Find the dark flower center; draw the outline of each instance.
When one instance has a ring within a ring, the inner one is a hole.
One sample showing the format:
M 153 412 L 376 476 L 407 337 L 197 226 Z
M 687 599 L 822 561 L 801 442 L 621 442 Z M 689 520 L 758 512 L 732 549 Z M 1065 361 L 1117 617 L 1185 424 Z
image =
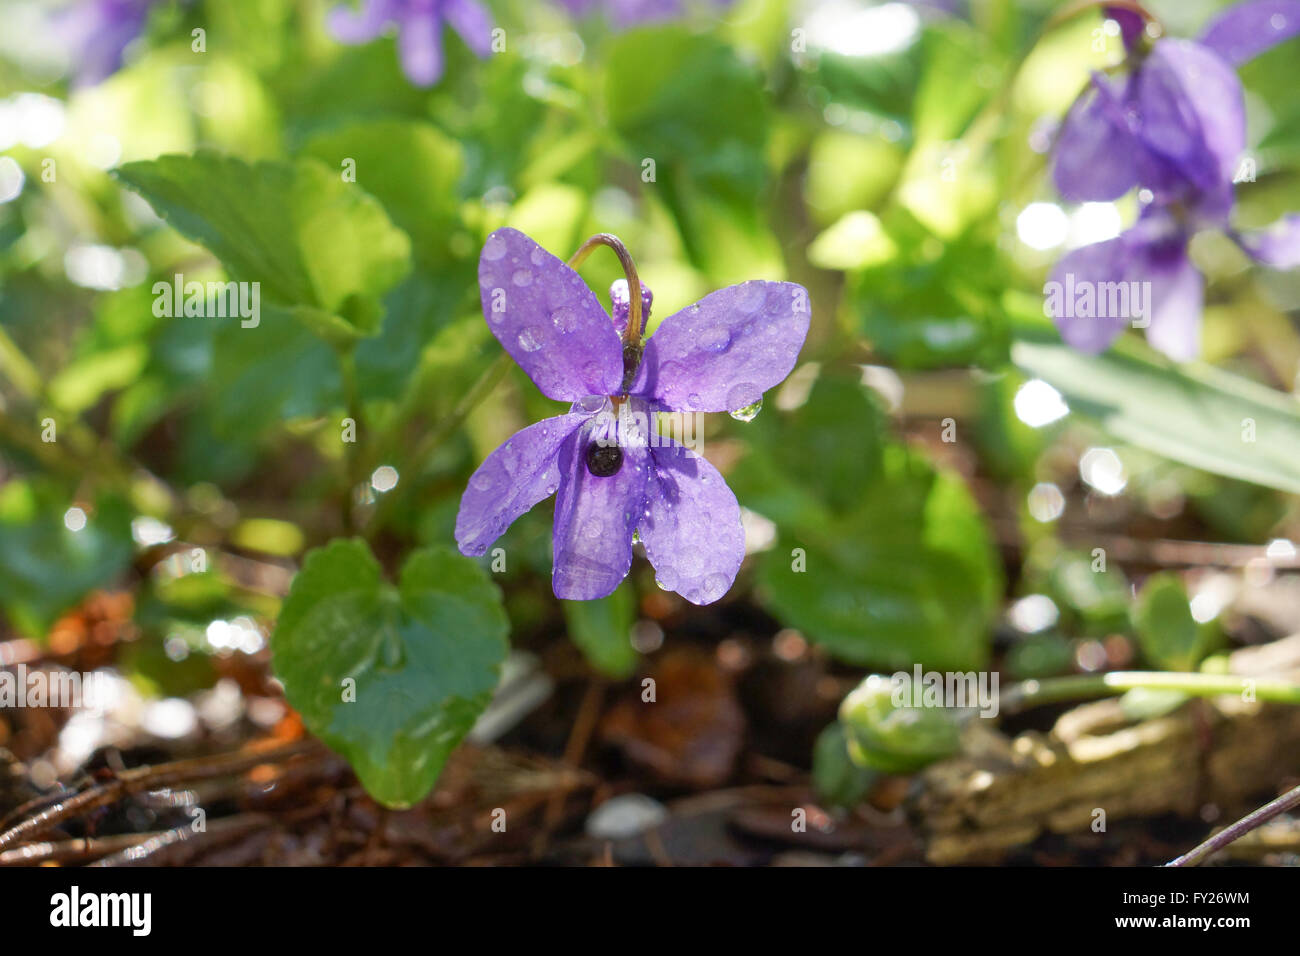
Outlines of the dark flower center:
M 586 453 L 586 462 L 589 472 L 596 477 L 610 477 L 618 472 L 623 462 L 623 452 L 617 445 L 603 445 L 598 442 L 593 442 L 588 447 Z

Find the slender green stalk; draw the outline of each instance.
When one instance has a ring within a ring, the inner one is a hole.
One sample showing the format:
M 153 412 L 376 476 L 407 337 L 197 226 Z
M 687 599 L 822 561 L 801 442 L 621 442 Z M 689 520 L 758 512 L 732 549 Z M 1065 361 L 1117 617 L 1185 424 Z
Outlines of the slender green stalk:
M 597 246 L 604 245 L 614 251 L 622 266 L 628 283 L 630 301 L 629 306 L 629 320 L 623 335 L 624 344 L 639 345 L 641 340 L 643 325 L 641 287 L 637 270 L 630 254 L 622 242 L 612 234 L 602 233 L 593 236 L 584 242 L 569 260 L 568 265 L 576 270 Z
M 1236 676 L 1189 673 L 1118 671 L 1101 674 L 1072 676 L 1025 681 L 1010 688 L 1001 697 L 1001 711 L 1014 712 L 1045 704 L 1078 699 L 1116 695 L 1135 689 L 1153 689 L 1175 691 L 1196 697 L 1237 696 L 1249 693 L 1257 700 L 1300 705 L 1300 685 L 1284 681 L 1248 678 Z

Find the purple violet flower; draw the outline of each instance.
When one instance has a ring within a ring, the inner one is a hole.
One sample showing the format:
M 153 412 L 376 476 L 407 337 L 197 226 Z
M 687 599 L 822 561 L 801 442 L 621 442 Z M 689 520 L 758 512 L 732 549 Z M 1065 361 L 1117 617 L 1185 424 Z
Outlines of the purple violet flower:
M 810 313 L 806 289 L 789 282 L 751 281 L 716 291 L 663 321 L 653 337 L 642 340 L 643 316 L 631 316 L 628 286 L 615 282 L 613 321 L 576 271 L 519 231 L 503 227 L 487 238 L 480 258 L 479 277 L 484 315 L 495 337 L 547 397 L 573 403 L 567 413 L 525 427 L 487 457 L 468 482 L 456 520 L 455 535 L 462 554 L 481 556 L 515 519 L 552 494 L 557 494 L 553 533 L 553 591 L 560 599 L 593 600 L 610 594 L 630 571 L 634 534 L 638 534 L 661 585 L 700 605 L 715 602 L 730 589 L 745 553 L 738 501 L 716 468 L 686 447 L 655 431 L 655 414 L 735 411 L 752 405 L 791 372 L 807 333 Z M 648 311 L 652 296 L 642 287 L 642 311 Z M 620 338 L 618 322 L 631 326 Z
M 624 29 L 641 24 L 668 21 L 682 17 L 685 12 L 684 0 L 558 0 L 575 16 L 583 16 L 598 6 L 604 9 L 615 27 Z M 730 5 L 735 0 L 711 0 L 718 7 Z
M 1131 66 L 1127 76 L 1113 81 L 1099 73 L 1070 110 L 1062 126 L 1054 157 L 1054 180 L 1062 196 L 1073 201 L 1111 201 L 1140 186 L 1145 205 L 1136 224 L 1119 237 L 1072 251 L 1057 263 L 1051 282 L 1080 287 L 1084 282 L 1099 290 L 1112 283 L 1150 282 L 1146 315 L 1150 344 L 1178 361 L 1198 355 L 1204 282 L 1186 254 L 1192 234 L 1204 228 L 1226 230 L 1253 259 L 1275 268 L 1300 266 L 1300 216 L 1292 214 L 1260 233 L 1242 234 L 1230 229 L 1234 173 L 1245 146 L 1244 94 L 1233 67 L 1300 32 L 1300 0 L 1255 0 L 1229 9 L 1213 19 L 1198 41 L 1168 38 L 1145 45 L 1139 16 L 1124 8 L 1105 8 L 1119 20 Z M 1050 310 L 1066 343 L 1087 352 L 1102 352 L 1133 318 L 1103 304 L 1099 295 L 1096 308 L 1081 316 L 1073 310 Z
M 335 7 L 329 13 L 328 24 L 331 34 L 342 43 L 354 45 L 368 43 L 390 28 L 397 28 L 399 56 L 404 74 L 415 86 L 430 87 L 437 83 L 445 70 L 441 35 L 444 22 L 451 26 L 475 55 L 483 59 L 491 52 L 493 24 L 490 15 L 477 0 L 364 0 L 360 10 L 346 4 Z
M 125 50 L 143 31 L 153 0 L 81 0 L 58 10 L 52 15 L 51 28 L 67 50 L 72 66 L 74 86 L 86 86 L 100 83 L 122 67 Z

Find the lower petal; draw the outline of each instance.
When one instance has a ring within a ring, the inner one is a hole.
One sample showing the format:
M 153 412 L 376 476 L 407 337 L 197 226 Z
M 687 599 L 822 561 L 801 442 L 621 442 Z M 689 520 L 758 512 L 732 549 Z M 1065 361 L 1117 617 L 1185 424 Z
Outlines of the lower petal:
M 568 600 L 593 600 L 609 595 L 629 573 L 632 556 L 632 537 L 644 507 L 649 461 L 645 445 L 623 446 L 623 463 L 616 473 L 607 477 L 594 476 L 587 467 L 587 447 L 593 440 L 587 427 L 570 436 L 560 452 L 561 483 L 556 503 L 553 534 L 553 589 L 557 598 Z
M 1081 247 L 1069 253 L 1058 262 L 1045 289 L 1047 296 L 1045 311 L 1054 320 L 1065 342 L 1078 350 L 1094 354 L 1104 351 L 1131 321 L 1127 316 L 1102 314 L 1108 311 L 1099 300 L 1097 291 L 1124 280 L 1129 251 L 1125 238 L 1121 237 Z
M 1148 343 L 1175 361 L 1186 361 L 1196 358 L 1200 352 L 1200 333 L 1204 294 L 1204 280 L 1186 253 L 1185 247 L 1181 247 L 1172 254 L 1149 258 L 1146 263 L 1135 264 L 1136 273 L 1150 280 L 1150 325 L 1146 332 Z
M 1054 152 L 1053 179 L 1063 197 L 1077 201 L 1107 201 L 1116 199 L 1128 192 L 1137 182 L 1136 160 L 1137 144 L 1124 119 L 1122 105 L 1106 79 L 1098 75 L 1088 90 L 1078 99 L 1065 118 Z
M 481 555 L 521 515 L 557 490 L 561 480 L 560 453 L 562 447 L 590 416 L 585 414 L 568 414 L 543 420 L 518 432 L 489 456 L 472 476 L 462 497 L 456 521 L 455 534 L 461 552 L 470 556 Z
M 650 449 L 653 470 L 646 496 L 646 512 L 639 525 L 639 532 L 660 586 L 675 591 L 694 604 L 703 605 L 717 601 L 730 589 L 744 557 L 745 540 L 737 499 L 717 470 L 706 460 L 674 442 Z
M 409 17 L 401 26 L 398 42 L 403 72 L 413 84 L 423 87 L 433 86 L 441 77 L 443 70 L 443 53 L 441 43 L 441 22 L 430 14 Z

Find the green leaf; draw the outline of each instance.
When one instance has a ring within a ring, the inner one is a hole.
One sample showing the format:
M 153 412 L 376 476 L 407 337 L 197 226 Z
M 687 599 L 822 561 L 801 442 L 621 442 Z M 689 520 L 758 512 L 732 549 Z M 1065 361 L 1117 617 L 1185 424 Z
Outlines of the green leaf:
M 147 199 L 174 229 L 213 252 L 236 282 L 259 282 L 263 302 L 294 310 L 313 329 L 336 341 L 376 332 L 381 314 L 377 299 L 409 271 L 410 239 L 392 224 L 379 203 L 354 184 L 343 182 L 341 174 L 311 159 L 292 165 L 276 162 L 249 163 L 208 151 L 200 151 L 192 156 L 174 155 L 123 165 L 113 174 Z
M 305 144 L 303 152 L 322 161 L 330 170 L 341 171 L 346 160 L 355 161 L 356 184 L 380 201 L 393 221 L 409 235 L 415 248 L 427 260 L 436 262 L 447 257 L 449 239 L 458 220 L 458 186 L 464 167 L 461 146 L 429 123 L 396 119 L 361 120 L 317 134 Z
M 607 597 L 591 601 L 561 601 L 570 637 L 594 667 L 605 675 L 618 679 L 627 678 L 636 667 L 638 655 L 630 640 L 630 632 L 635 619 L 636 601 L 634 589 L 625 581 Z
M 857 383 L 825 378 L 816 384 L 806 404 L 791 415 L 775 414 L 754 432 L 754 452 L 734 470 L 732 481 L 742 501 L 778 524 L 777 545 L 765 555 L 759 572 L 760 599 L 773 614 L 851 664 L 898 668 L 920 662 L 929 667 L 966 670 L 987 660 L 990 626 L 1002 593 L 1000 563 L 979 510 L 959 476 L 932 467 L 922 456 L 886 439 L 882 418 Z
M 62 489 L 52 483 L 14 478 L 0 488 L 0 606 L 16 629 L 30 636 L 41 638 L 58 617 L 94 589 L 107 585 L 128 566 L 134 549 L 130 532 L 131 511 L 125 501 L 107 495 L 84 507 L 86 518 L 84 527 L 74 531 L 65 524 L 65 514 L 75 501 Z
M 813 752 L 812 783 L 819 798 L 835 807 L 851 808 L 862 802 L 879 777 L 879 772 L 871 768 L 857 765 L 850 757 L 847 738 L 843 725 L 837 722 L 829 725 L 818 735 Z
M 1100 356 L 1085 355 L 1059 343 L 1025 340 L 1013 344 L 1012 361 L 1028 373 L 1044 380 L 1060 391 L 1073 411 L 1096 420 L 1115 437 L 1192 467 L 1293 493 L 1300 492 L 1300 401 L 1227 372 L 1195 363 L 1176 366 L 1132 342 L 1122 341 Z
M 444 547 L 415 551 L 403 567 L 397 587 L 383 582 L 377 561 L 361 540 L 336 540 L 309 553 L 282 609 L 272 641 L 274 672 L 284 684 L 287 698 L 315 734 L 349 760 L 367 791 L 387 806 L 409 806 L 430 792 L 448 756 L 490 701 L 506 651 L 509 626 L 497 587 L 477 564 Z
M 1172 572 L 1162 572 L 1153 575 L 1144 583 L 1132 611 L 1132 617 L 1139 644 L 1146 658 L 1163 669 L 1182 671 L 1193 671 L 1203 652 L 1200 630 L 1192 615 L 1186 591 L 1180 578 Z

